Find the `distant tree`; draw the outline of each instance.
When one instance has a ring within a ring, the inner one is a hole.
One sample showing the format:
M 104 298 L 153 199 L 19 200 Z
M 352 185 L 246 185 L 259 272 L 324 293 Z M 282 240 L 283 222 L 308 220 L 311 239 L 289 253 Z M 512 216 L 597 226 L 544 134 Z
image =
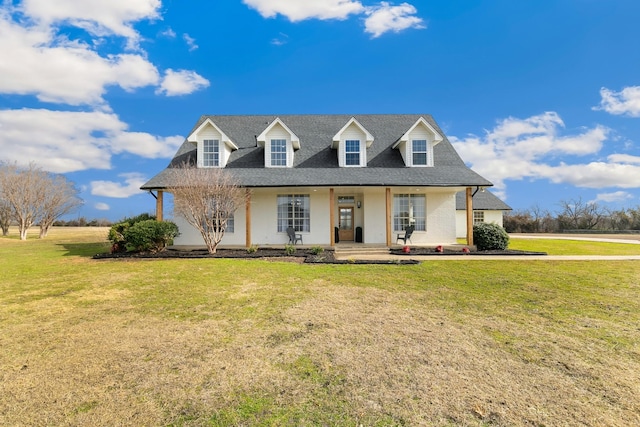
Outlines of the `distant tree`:
M 17 222 L 21 240 L 26 240 L 28 230 L 34 223 L 40 223 L 40 238 L 45 237 L 49 228 L 57 218 L 71 211 L 83 203 L 77 196 L 77 191 L 71 183 L 63 176 L 46 172 L 32 163 L 27 167 L 21 167 L 16 164 L 2 163 L 0 167 L 0 198 L 8 204 L 11 210 L 11 215 Z
M 46 237 L 49 229 L 53 224 L 55 220 L 78 209 L 83 203 L 82 199 L 78 196 L 79 191 L 76 188 L 74 184 L 62 175 L 56 175 L 50 174 L 43 184 L 45 188 L 41 209 L 41 215 L 39 219 L 40 233 L 40 238 Z
M 228 171 L 218 168 L 197 168 L 185 163 L 174 169 L 172 178 L 173 186 L 167 189 L 174 196 L 174 213 L 183 218 L 200 232 L 210 254 L 216 253 L 217 247 L 224 235 L 229 221 L 233 216 L 235 211 L 246 203 L 248 198 L 247 190 L 239 186 L 233 176 Z
M 606 210 L 594 202 L 585 202 L 580 198 L 576 199 L 564 200 L 560 202 L 561 210 L 558 216 L 558 219 L 561 229 L 574 229 L 591 230 L 596 228 L 603 220 L 606 216 Z
M 0 227 L 2 230 L 3 237 L 4 236 L 8 235 L 11 222 L 12 218 L 12 212 L 10 204 L 6 201 L 0 198 Z M 1 194 L 1 189 L 0 192 Z

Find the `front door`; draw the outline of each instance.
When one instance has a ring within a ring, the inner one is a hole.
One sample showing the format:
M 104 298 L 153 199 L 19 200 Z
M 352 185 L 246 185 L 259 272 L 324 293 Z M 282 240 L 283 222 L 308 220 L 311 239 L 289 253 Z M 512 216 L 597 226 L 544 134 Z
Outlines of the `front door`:
M 354 223 L 353 219 L 354 207 L 341 207 L 339 210 L 339 241 L 354 241 Z

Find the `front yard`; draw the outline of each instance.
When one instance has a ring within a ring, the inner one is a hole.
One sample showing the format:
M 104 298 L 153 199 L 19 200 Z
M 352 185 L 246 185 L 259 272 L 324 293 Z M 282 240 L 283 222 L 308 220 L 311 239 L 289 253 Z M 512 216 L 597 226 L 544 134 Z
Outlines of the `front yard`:
M 476 262 L 439 260 L 418 265 L 324 265 L 227 259 L 93 260 L 90 256 L 109 247 L 98 230 L 52 232 L 48 240 L 0 238 L 0 425 L 173 425 L 177 426 L 274 425 L 594 425 L 626 426 L 640 424 L 640 265 L 638 261 L 496 261 Z

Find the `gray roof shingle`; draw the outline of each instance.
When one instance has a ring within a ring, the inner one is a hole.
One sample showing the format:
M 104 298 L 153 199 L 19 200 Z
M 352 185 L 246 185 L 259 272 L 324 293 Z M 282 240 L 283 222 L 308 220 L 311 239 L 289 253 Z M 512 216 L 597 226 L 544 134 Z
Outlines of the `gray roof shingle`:
M 240 185 L 247 187 L 344 186 L 432 186 L 445 187 L 468 186 L 492 186 L 490 182 L 467 167 L 439 127 L 430 115 L 403 114 L 399 115 L 279 115 L 202 116 L 191 132 L 209 117 L 238 147 L 231 155 L 226 167 L 237 178 Z M 405 132 L 421 117 L 425 118 L 445 139 L 434 147 L 434 166 L 409 168 L 405 166 L 399 150 L 391 148 Z M 300 139 L 301 148 L 295 152 L 293 168 L 264 168 L 264 148 L 257 146 L 256 138 L 278 116 Z M 353 117 L 376 138 L 367 152 L 367 167 L 339 168 L 337 150 L 331 148 L 332 137 Z M 155 176 L 140 188 L 147 190 L 164 189 L 171 186 L 171 171 L 187 160 L 195 162 L 196 146 L 186 140 L 179 149 L 167 168 Z
M 490 191 L 478 191 L 473 197 L 472 206 L 474 210 L 512 210 L 512 208 Z M 464 191 L 456 193 L 456 210 L 466 210 L 466 194 Z

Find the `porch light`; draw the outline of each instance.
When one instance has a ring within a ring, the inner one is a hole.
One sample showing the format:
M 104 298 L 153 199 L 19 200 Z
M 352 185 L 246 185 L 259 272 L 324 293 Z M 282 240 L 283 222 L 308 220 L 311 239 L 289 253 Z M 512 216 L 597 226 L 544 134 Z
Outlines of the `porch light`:
M 360 209 L 362 204 L 361 205 L 361 201 L 357 201 L 357 205 L 356 203 L 358 209 Z

